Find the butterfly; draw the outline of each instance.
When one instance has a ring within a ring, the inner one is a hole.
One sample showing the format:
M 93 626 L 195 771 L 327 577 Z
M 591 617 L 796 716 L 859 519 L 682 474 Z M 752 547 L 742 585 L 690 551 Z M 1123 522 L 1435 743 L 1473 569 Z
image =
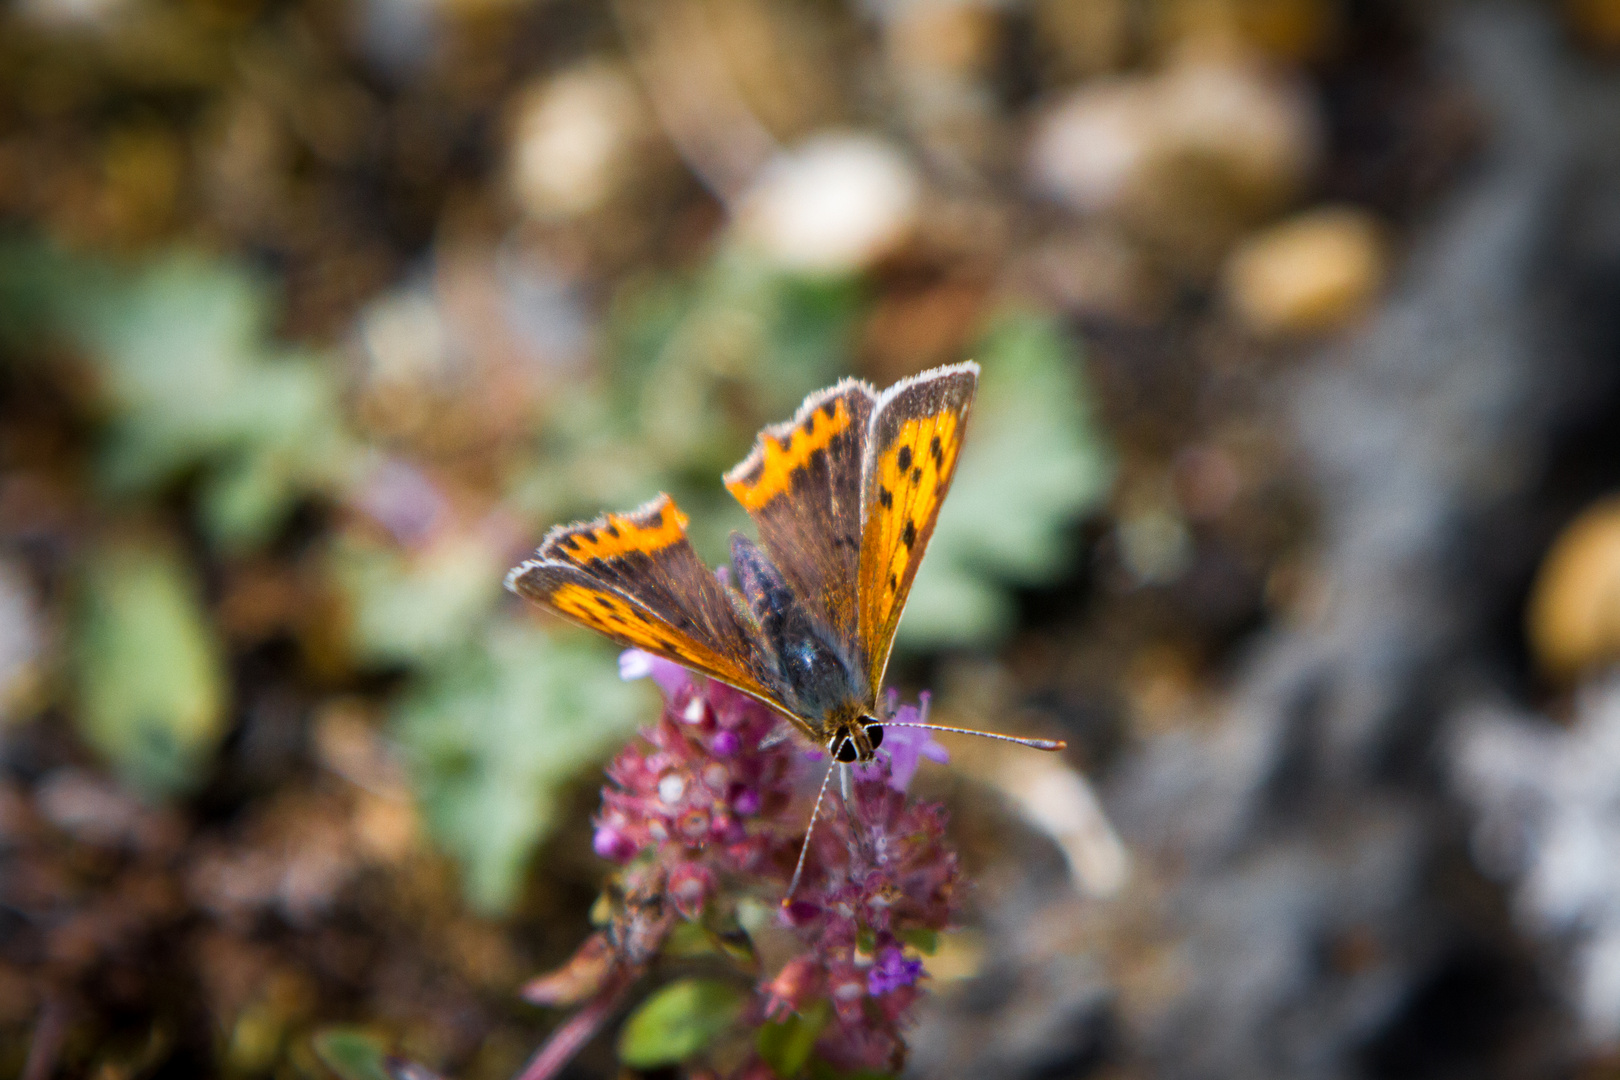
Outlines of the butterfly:
M 899 621 L 955 473 L 977 386 L 979 365 L 969 362 L 932 369 L 879 391 L 853 378 L 808 396 L 792 419 L 763 429 L 750 454 L 722 478 L 757 526 L 759 543 L 735 532 L 730 543 L 733 585 L 710 571 L 687 541 L 687 518 L 665 493 L 633 511 L 552 528 L 533 557 L 508 573 L 507 588 L 620 644 L 664 657 L 749 694 L 776 711 L 842 763 L 870 762 L 883 738 L 882 686 Z M 906 725 L 984 735 L 1055 751 L 1063 743 L 928 725 Z

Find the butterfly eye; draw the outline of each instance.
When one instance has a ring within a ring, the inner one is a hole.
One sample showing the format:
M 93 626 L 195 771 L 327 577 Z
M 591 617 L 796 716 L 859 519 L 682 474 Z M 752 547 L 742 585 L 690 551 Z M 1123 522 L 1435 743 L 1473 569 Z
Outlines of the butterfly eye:
M 879 724 L 875 723 L 865 724 L 864 731 L 872 747 L 875 749 L 881 746 L 884 738 L 884 728 Z
M 840 735 L 835 741 L 832 751 L 835 758 L 841 763 L 852 763 L 858 760 L 858 750 L 854 742 L 845 735 Z

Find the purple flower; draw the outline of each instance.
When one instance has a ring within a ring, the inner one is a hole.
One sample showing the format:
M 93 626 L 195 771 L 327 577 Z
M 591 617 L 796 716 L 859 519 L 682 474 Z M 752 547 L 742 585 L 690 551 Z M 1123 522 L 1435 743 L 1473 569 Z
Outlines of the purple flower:
M 666 699 L 673 700 L 676 695 L 691 684 L 691 676 L 685 668 L 673 662 L 636 649 L 627 649 L 619 657 L 620 678 L 629 681 L 650 676 L 659 687 Z
M 625 865 L 643 888 L 668 895 L 682 915 L 694 918 L 723 876 L 755 878 L 796 856 L 797 840 L 772 817 L 790 809 L 797 772 L 791 743 L 766 741 L 779 722 L 775 714 L 752 698 L 718 682 L 690 676 L 684 669 L 635 649 L 621 655 L 621 673 L 630 678 L 652 676 L 666 697 L 659 721 L 619 753 L 608 768 L 609 783 L 603 791 L 594 846 L 599 854 Z
M 849 803 L 824 814 L 812 838 L 803 881 L 781 918 L 799 938 L 822 974 L 818 984 L 836 1019 L 817 1044 L 817 1054 L 837 1069 L 897 1070 L 905 1057 L 902 1028 L 920 992 L 921 961 L 906 961 L 900 944 L 906 934 L 920 930 L 939 932 L 950 925 L 961 875 L 957 858 L 945 841 L 943 807 L 911 802 L 888 782 L 889 762 L 882 759 L 858 772 Z M 860 944 L 869 934 L 875 949 L 876 966 L 860 961 Z
M 426 541 L 449 512 L 449 501 L 425 474 L 402 461 L 390 458 L 378 463 L 364 479 L 355 499 L 357 507 L 388 529 L 400 544 L 413 545 Z
M 600 857 L 617 862 L 624 862 L 636 853 L 637 847 L 634 842 L 612 827 L 604 824 L 599 824 L 593 838 L 593 848 Z
M 890 945 L 879 952 L 876 962 L 868 973 L 867 980 L 868 993 L 874 997 L 881 997 L 901 988 L 913 985 L 923 973 L 923 964 L 921 960 L 906 960 L 902 948 Z
M 919 694 L 919 704 L 894 707 L 899 696 L 891 689 L 889 696 L 890 721 L 884 725 L 884 743 L 877 753 L 889 759 L 888 784 L 897 791 L 906 793 L 923 757 L 941 764 L 949 762 L 948 750 L 934 739 L 932 732 L 924 728 L 899 725 L 927 724 L 931 695 L 927 690 Z M 869 768 L 862 773 L 875 778 L 878 774 Z

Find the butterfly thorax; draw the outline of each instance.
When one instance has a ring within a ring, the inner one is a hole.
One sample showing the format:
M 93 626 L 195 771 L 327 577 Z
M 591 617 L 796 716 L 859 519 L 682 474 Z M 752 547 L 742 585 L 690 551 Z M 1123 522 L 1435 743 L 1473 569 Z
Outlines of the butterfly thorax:
M 829 744 L 862 729 L 861 718 L 872 712 L 873 695 L 861 666 L 843 647 L 836 636 L 794 592 L 766 554 L 744 536 L 733 535 L 732 552 L 738 590 L 760 635 L 774 656 L 780 699 L 813 736 Z M 871 759 L 864 733 L 856 744 L 867 750 L 860 760 Z

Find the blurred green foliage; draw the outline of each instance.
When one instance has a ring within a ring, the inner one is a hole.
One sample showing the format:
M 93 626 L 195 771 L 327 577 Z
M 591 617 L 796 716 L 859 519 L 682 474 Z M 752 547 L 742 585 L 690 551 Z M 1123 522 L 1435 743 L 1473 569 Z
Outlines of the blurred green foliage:
M 766 1022 L 760 1026 L 755 1046 L 760 1056 L 771 1068 L 777 1077 L 790 1078 L 799 1076 L 810 1062 L 817 1039 L 831 1019 L 831 1007 L 825 999 L 818 999 L 814 1005 L 802 1013 L 790 1013 L 779 1021 Z
M 275 344 L 267 337 L 274 301 L 265 282 L 234 264 L 181 252 L 123 269 L 35 244 L 15 243 L 0 249 L 0 307 L 25 314 L 0 320 L 1 327 L 42 330 L 75 346 L 90 364 L 103 416 L 95 471 L 104 491 L 113 498 L 147 497 L 194 469 L 200 472 L 197 518 L 211 541 L 227 552 L 264 543 L 299 497 L 336 485 L 354 458 L 333 370 L 319 356 Z
M 620 1031 L 618 1045 L 619 1059 L 633 1068 L 652 1068 L 677 1064 L 699 1052 L 736 1022 L 747 996 L 733 985 L 715 980 L 685 979 L 667 985 L 644 1000 L 629 1016 Z
M 386 1064 L 387 1056 L 383 1040 L 362 1028 L 348 1027 L 330 1027 L 316 1033 L 311 1039 L 311 1044 L 319 1060 L 343 1080 L 391 1080 Z
M 501 584 L 507 568 L 503 553 L 475 536 L 457 537 L 414 556 L 397 548 L 343 537 L 334 547 L 327 568 L 349 605 L 349 646 L 359 661 L 370 666 L 421 665 L 457 652 L 476 639 L 503 593 Z
M 559 787 L 588 763 L 604 758 L 657 709 L 646 687 L 621 682 L 611 657 L 603 647 L 572 634 L 556 639 L 529 623 L 501 617 L 462 652 L 436 665 L 407 693 L 397 713 L 396 731 L 407 752 L 415 789 L 434 836 L 464 862 L 469 899 L 482 911 L 495 914 L 508 908 L 517 895 L 529 854 L 553 824 Z
M 72 665 L 79 730 L 135 790 L 152 795 L 176 793 L 194 786 L 224 733 L 228 698 L 226 674 L 219 644 L 200 602 L 191 570 L 172 547 L 160 541 L 120 540 L 92 551 L 78 585 L 79 600 L 73 627 Z

